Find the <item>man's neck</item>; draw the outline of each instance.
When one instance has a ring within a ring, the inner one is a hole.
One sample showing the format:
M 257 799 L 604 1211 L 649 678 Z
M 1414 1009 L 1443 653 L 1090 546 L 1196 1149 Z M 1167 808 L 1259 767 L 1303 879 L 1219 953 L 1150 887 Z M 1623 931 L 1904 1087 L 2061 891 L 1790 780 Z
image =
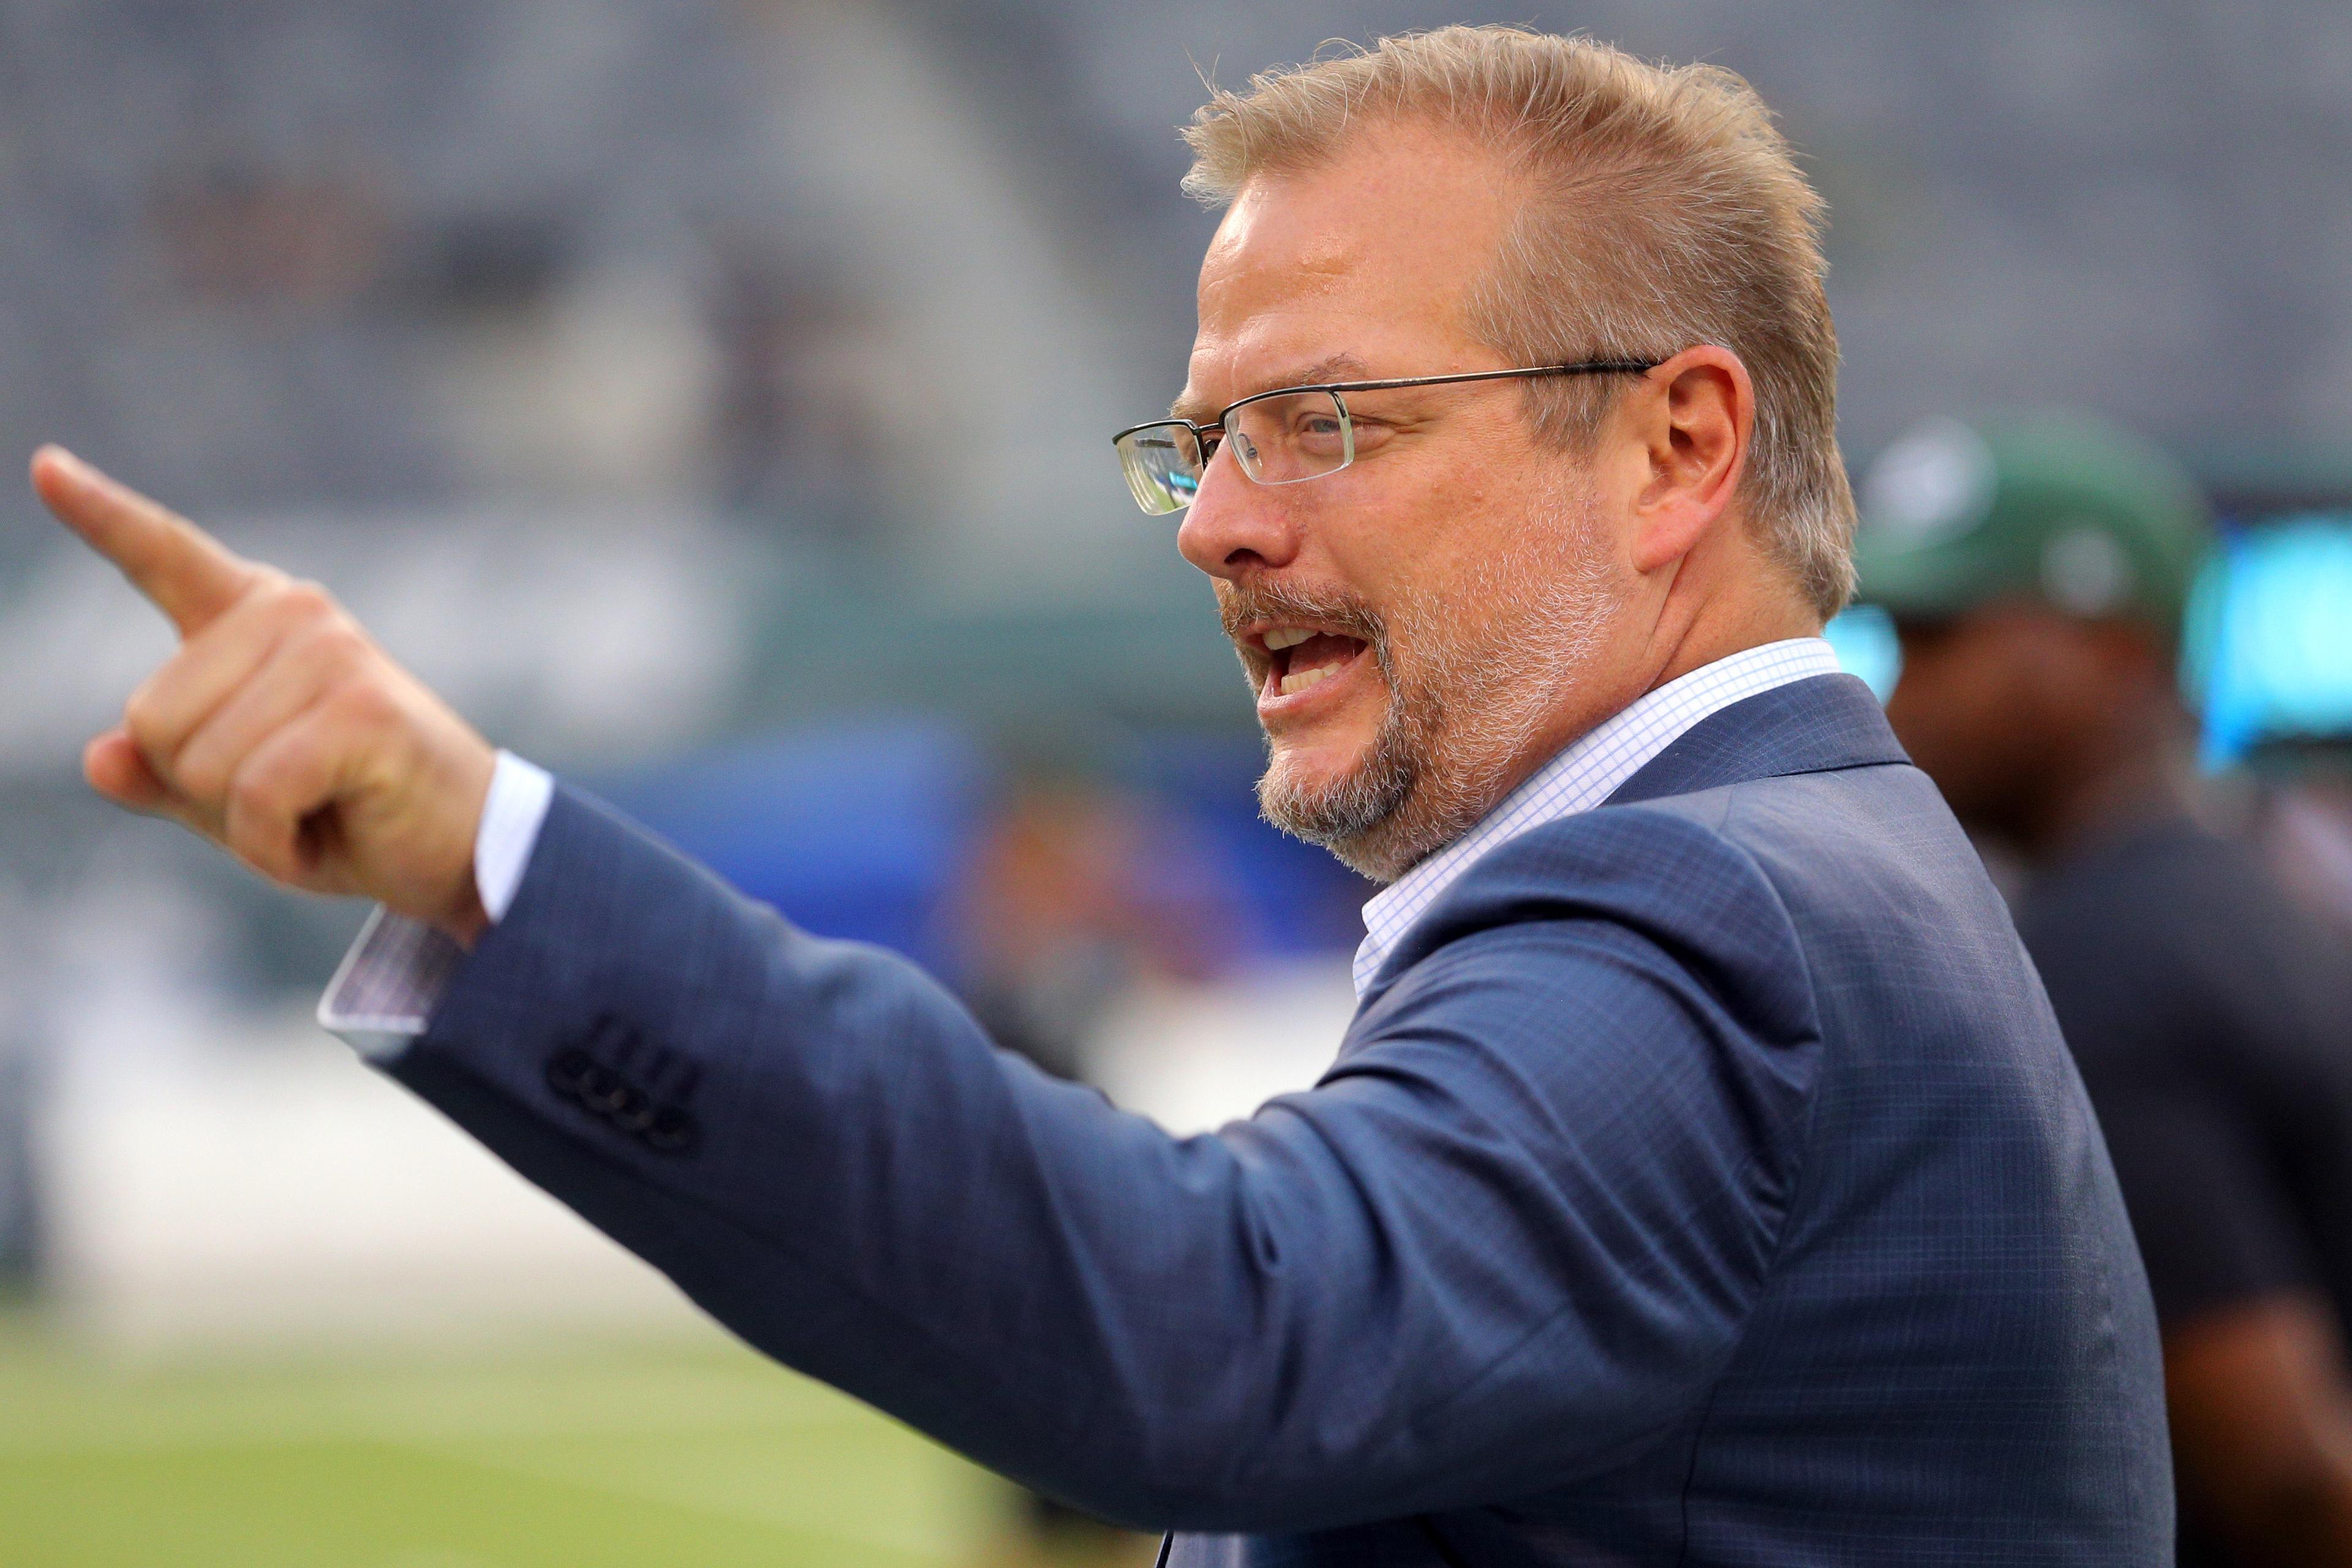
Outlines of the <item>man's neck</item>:
M 1653 620 L 1642 655 L 1628 667 L 1622 665 L 1601 689 L 1613 693 L 1592 707 L 1594 693 L 1588 686 L 1581 703 L 1566 704 L 1551 723 L 1531 732 L 1508 764 L 1493 772 L 1474 808 L 1458 800 L 1447 816 L 1451 833 L 1399 835 L 1422 841 L 1418 854 L 1388 858 L 1386 843 L 1365 843 L 1342 857 L 1352 868 L 1378 881 L 1392 881 L 1468 831 L 1540 769 L 1589 732 L 1664 684 L 1747 649 L 1789 639 L 1820 636 L 1822 621 L 1793 591 L 1759 576 L 1736 593 L 1700 596 L 1694 578 L 1671 584 Z M 1383 839 L 1400 825 L 1383 824 Z
M 1509 769 L 1497 775 L 1486 804 L 1488 811 L 1525 783 L 1533 773 L 1588 733 L 1651 692 L 1706 667 L 1748 649 L 1787 640 L 1821 636 L 1823 625 L 1818 615 L 1780 594 L 1756 593 L 1735 600 L 1718 598 L 1677 630 L 1661 623 L 1643 658 L 1623 679 L 1619 698 L 1581 722 L 1557 726 L 1538 733 Z
M 1811 608 L 1779 594 L 1755 595 L 1743 602 L 1717 605 L 1714 614 L 1700 616 L 1665 647 L 1654 676 L 1643 691 L 1654 689 L 1697 669 L 1747 649 L 1785 640 L 1821 636 L 1824 626 L 1821 616 Z

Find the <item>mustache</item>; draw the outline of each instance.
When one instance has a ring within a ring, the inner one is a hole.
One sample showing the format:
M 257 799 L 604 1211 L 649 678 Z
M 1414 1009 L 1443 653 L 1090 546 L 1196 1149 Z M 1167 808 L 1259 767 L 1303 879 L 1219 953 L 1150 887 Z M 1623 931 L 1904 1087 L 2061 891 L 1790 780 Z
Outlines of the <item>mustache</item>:
M 1367 643 L 1385 661 L 1389 637 L 1386 620 L 1359 595 L 1339 587 L 1313 587 L 1284 583 L 1218 584 L 1220 622 L 1227 637 L 1238 644 L 1245 626 L 1267 620 L 1306 621 Z

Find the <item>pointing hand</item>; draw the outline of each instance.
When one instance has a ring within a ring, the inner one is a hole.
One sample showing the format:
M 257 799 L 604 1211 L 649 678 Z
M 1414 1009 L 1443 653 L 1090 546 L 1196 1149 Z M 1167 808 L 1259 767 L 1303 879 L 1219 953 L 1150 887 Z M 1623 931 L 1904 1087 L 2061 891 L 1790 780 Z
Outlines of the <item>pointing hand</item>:
M 121 724 L 89 742 L 82 762 L 92 787 L 124 806 L 173 817 L 279 884 L 322 893 L 362 894 L 469 942 L 487 922 L 473 876 L 473 844 L 494 765 L 493 749 L 460 718 L 387 656 L 322 588 L 236 556 L 194 525 L 55 447 L 44 447 L 32 460 L 33 487 L 48 509 L 121 572 L 176 625 L 183 646 L 129 698 Z

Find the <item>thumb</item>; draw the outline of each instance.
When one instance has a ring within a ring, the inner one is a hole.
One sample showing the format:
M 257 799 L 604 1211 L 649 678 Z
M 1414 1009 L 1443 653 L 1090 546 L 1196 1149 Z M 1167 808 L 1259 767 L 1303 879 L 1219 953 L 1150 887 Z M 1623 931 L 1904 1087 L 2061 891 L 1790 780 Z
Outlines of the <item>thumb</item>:
M 126 731 L 119 727 L 93 738 L 84 749 L 83 766 L 86 778 L 98 793 L 123 806 L 141 811 L 171 813 L 176 803 L 168 786 L 157 776 Z

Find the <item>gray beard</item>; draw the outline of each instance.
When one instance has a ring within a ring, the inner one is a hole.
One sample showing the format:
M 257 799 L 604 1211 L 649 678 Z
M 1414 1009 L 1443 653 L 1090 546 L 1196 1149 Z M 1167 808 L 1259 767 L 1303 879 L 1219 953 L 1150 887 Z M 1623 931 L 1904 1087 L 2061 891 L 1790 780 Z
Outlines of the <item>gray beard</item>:
M 1491 609 L 1477 639 L 1447 641 L 1443 605 L 1406 605 L 1398 614 L 1400 638 L 1376 625 L 1367 641 L 1391 694 L 1387 711 L 1366 755 L 1343 776 L 1315 786 L 1297 779 L 1275 758 L 1257 786 L 1261 813 L 1277 829 L 1323 847 L 1364 877 L 1388 883 L 1465 834 L 1500 801 L 1526 753 L 1599 645 L 1615 601 L 1605 562 L 1595 548 L 1592 508 L 1587 500 L 1562 506 L 1544 537 L 1559 547 L 1538 559 L 1494 560 L 1475 575 L 1459 602 Z M 1400 642 L 1413 654 L 1409 668 L 1396 652 Z M 1544 584 L 1532 602 L 1526 584 Z

